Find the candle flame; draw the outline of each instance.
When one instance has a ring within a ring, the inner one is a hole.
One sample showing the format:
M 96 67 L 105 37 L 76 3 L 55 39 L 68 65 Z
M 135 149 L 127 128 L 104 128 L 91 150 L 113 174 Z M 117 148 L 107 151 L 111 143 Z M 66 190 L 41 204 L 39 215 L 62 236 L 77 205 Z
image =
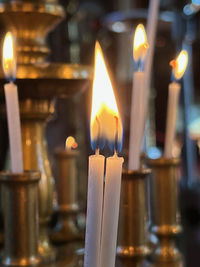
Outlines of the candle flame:
M 140 60 L 144 60 L 147 51 L 149 46 L 147 40 L 147 38 L 144 26 L 141 24 L 139 24 L 136 29 L 133 42 L 133 57 L 136 62 L 138 62 Z
M 4 38 L 3 49 L 3 68 L 5 76 L 10 80 L 14 79 L 15 78 L 16 70 L 16 59 L 15 55 L 14 44 L 13 36 L 9 31 Z
M 181 79 L 184 74 L 185 71 L 188 63 L 188 55 L 187 51 L 183 50 L 182 50 L 178 56 L 176 60 L 172 60 L 170 63 L 170 66 L 171 64 L 173 70 L 173 74 L 176 80 L 177 78 L 177 80 Z
M 65 146 L 67 150 L 68 149 L 69 150 L 73 148 L 74 149 L 78 147 L 78 145 L 74 137 L 70 136 L 66 138 Z
M 92 148 L 95 150 L 103 147 L 106 141 L 108 141 L 109 145 L 112 150 L 115 149 L 119 151 L 121 150 L 122 140 L 122 124 L 114 94 L 112 86 L 105 63 L 102 51 L 100 46 L 98 42 L 96 42 L 95 51 L 95 65 L 93 85 L 92 108 L 90 126 L 91 132 Z

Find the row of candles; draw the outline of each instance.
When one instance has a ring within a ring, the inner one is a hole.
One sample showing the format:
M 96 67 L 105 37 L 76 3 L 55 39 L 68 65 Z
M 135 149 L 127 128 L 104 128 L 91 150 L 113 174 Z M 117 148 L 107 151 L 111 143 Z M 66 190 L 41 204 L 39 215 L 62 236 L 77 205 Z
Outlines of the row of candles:
M 91 132 L 92 146 L 96 153 L 89 157 L 88 194 L 85 251 L 84 267 L 115 267 L 115 262 L 118 222 L 119 212 L 121 181 L 123 158 L 118 157 L 122 144 L 122 124 L 111 83 L 103 57 L 103 54 L 99 44 L 96 42 L 95 53 L 95 68 L 93 86 L 93 92 L 91 122 Z M 130 132 L 129 159 L 128 166 L 130 171 L 139 170 L 140 166 L 140 157 L 145 126 L 147 106 L 145 108 L 147 94 L 145 90 L 145 75 L 143 68 L 146 53 L 149 46 L 148 44 L 144 26 L 140 24 L 136 29 L 134 40 L 134 44 L 133 57 L 138 68 L 134 74 L 133 81 L 132 99 L 130 119 Z M 172 69 L 174 80 L 169 85 L 169 92 L 167 118 L 164 157 L 169 158 L 173 157 L 173 144 L 175 136 L 178 103 L 181 86 L 177 80 L 181 79 L 186 69 L 188 58 L 187 52 L 183 50 L 178 56 L 177 59 L 170 62 Z M 107 142 L 114 156 L 106 158 L 106 165 L 104 156 L 99 154 L 100 150 Z M 105 179 L 104 176 L 104 168 L 105 170 Z
M 120 199 L 121 177 L 122 172 L 123 158 L 118 156 L 122 146 L 122 138 L 123 134 L 122 123 L 111 82 L 108 73 L 101 48 L 97 41 L 95 48 L 95 67 L 93 85 L 93 93 L 91 119 L 91 133 L 92 147 L 95 151 L 95 155 L 90 155 L 89 160 L 88 189 L 87 218 L 86 227 L 85 257 L 84 267 L 114 267 L 115 263 L 115 257 Z M 138 68 L 134 74 L 133 81 L 132 99 L 130 125 L 129 170 L 138 170 L 145 125 L 147 109 L 147 102 L 148 95 L 146 91 L 144 64 L 147 51 L 149 46 L 147 41 L 147 37 L 143 25 L 138 25 L 134 39 L 134 47 L 133 56 Z M 15 76 L 16 70 L 16 61 L 12 36 L 9 32 L 5 38 L 3 49 L 3 67 L 6 77 L 11 81 L 4 86 L 5 91 L 8 123 L 10 145 L 12 173 L 23 173 L 23 161 L 19 109 L 17 86 L 12 81 Z M 165 146 L 164 156 L 168 158 L 172 157 L 172 148 L 175 135 L 175 131 L 180 85 L 177 81 L 182 77 L 187 65 L 187 51 L 182 51 L 176 60 L 172 61 L 173 73 L 174 80 L 169 86 L 169 92 Z M 99 152 L 107 143 L 113 152 L 113 156 L 106 158 Z

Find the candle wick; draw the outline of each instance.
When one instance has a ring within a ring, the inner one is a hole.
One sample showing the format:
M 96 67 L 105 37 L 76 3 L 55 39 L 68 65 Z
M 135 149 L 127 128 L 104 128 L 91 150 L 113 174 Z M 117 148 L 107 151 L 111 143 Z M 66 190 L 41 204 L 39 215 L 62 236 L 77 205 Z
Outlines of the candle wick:
M 144 70 L 144 61 L 141 57 L 136 63 L 136 71 L 139 72 L 143 72 Z
M 96 152 L 98 149 L 98 153 L 99 155 L 100 145 L 100 131 L 101 133 L 100 122 L 98 116 L 96 116 L 96 120 L 98 127 L 97 141 L 96 144 Z
M 114 156 L 116 154 L 117 155 L 118 141 L 118 125 L 119 121 L 117 116 L 114 116 L 114 117 L 116 121 L 116 126 L 115 137 L 114 152 Z
M 100 151 L 98 147 L 95 152 L 95 154 L 97 157 L 100 153 Z

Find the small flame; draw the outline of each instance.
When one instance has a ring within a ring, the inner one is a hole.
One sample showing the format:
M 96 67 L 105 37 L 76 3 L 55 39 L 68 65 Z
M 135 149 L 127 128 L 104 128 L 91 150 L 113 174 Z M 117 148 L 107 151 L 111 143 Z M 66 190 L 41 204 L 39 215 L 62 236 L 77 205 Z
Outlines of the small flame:
M 172 60 L 170 63 L 170 66 L 171 64 L 173 70 L 173 74 L 176 80 L 177 78 L 177 80 L 181 79 L 184 74 L 185 71 L 188 63 L 188 55 L 187 51 L 183 50 L 182 50 L 178 56 L 176 60 Z
M 65 146 L 67 150 L 71 150 L 73 148 L 74 149 L 78 147 L 78 145 L 74 137 L 70 136 L 68 137 L 67 138 L 65 144 Z
M 98 42 L 96 42 L 95 51 L 95 65 L 93 85 L 92 108 L 90 125 L 91 133 L 92 147 L 94 150 L 103 147 L 105 140 L 108 141 L 111 149 L 115 148 L 119 151 L 121 150 L 122 138 L 122 124 L 114 94 L 111 82 L 108 73 L 104 60 L 103 54 L 100 46 Z
M 139 24 L 136 29 L 133 42 L 133 57 L 136 62 L 139 62 L 137 61 L 141 60 L 143 61 L 146 55 L 146 53 L 148 49 L 149 45 L 148 46 L 147 38 L 144 26 L 141 24 Z
M 15 78 L 16 70 L 16 60 L 14 46 L 14 42 L 12 34 L 9 32 L 8 32 L 5 37 L 3 45 L 3 68 L 5 76 L 10 80 L 14 79 Z

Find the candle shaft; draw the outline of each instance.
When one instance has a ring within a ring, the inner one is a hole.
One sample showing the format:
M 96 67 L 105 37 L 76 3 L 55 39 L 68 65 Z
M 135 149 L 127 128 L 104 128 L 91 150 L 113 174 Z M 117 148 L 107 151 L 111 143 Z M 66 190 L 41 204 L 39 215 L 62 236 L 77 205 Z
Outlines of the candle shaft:
M 84 267 L 99 267 L 99 259 L 100 245 L 101 231 L 103 200 L 103 195 L 104 173 L 104 169 L 105 157 L 101 155 L 93 155 L 89 157 L 89 164 L 88 187 L 88 191 L 87 210 L 86 229 L 85 246 L 85 250 Z
M 150 2 L 148 15 L 147 28 L 147 37 L 149 45 L 149 48 L 146 56 L 145 63 L 145 86 L 146 90 L 149 90 L 150 87 L 151 75 L 152 64 L 153 56 L 155 48 L 155 40 L 157 25 L 159 9 L 159 0 L 151 0 Z
M 167 116 L 166 131 L 165 142 L 164 157 L 167 158 L 171 158 L 173 155 L 173 145 L 175 136 L 176 128 L 177 113 L 178 109 L 178 105 L 180 90 L 180 84 L 175 82 L 174 82 L 169 85 L 168 108 L 167 109 Z
M 153 58 L 155 47 L 155 43 L 157 26 L 159 10 L 159 6 L 160 0 L 151 0 L 149 6 L 148 16 L 147 25 L 147 40 L 148 38 L 149 47 L 145 60 L 145 80 L 144 84 L 145 90 L 145 94 L 144 115 L 144 122 L 143 127 L 145 131 L 146 120 L 147 120 L 148 103 L 151 85 L 151 80 L 152 66 Z
M 121 185 L 122 165 L 124 160 L 116 155 L 115 156 L 107 158 L 106 165 L 105 185 L 104 200 L 103 212 L 102 229 L 101 247 L 100 260 L 100 267 L 114 267 L 115 265 L 116 249 L 118 224 L 119 212 L 120 199 Z
M 139 168 L 140 162 L 140 156 L 144 131 L 145 109 L 144 104 L 145 106 L 145 95 L 144 80 L 144 76 L 145 76 L 144 72 L 134 72 L 133 83 L 132 97 L 131 108 L 130 127 L 129 148 L 129 159 L 128 166 L 130 170 L 136 170 Z
M 10 144 L 11 164 L 12 172 L 15 173 L 22 173 L 23 171 L 23 162 L 22 147 L 21 130 L 20 119 L 19 110 L 18 93 L 17 86 L 11 82 L 9 83 L 4 85 L 5 96 L 6 100 L 6 106 L 8 123 L 9 139 Z

